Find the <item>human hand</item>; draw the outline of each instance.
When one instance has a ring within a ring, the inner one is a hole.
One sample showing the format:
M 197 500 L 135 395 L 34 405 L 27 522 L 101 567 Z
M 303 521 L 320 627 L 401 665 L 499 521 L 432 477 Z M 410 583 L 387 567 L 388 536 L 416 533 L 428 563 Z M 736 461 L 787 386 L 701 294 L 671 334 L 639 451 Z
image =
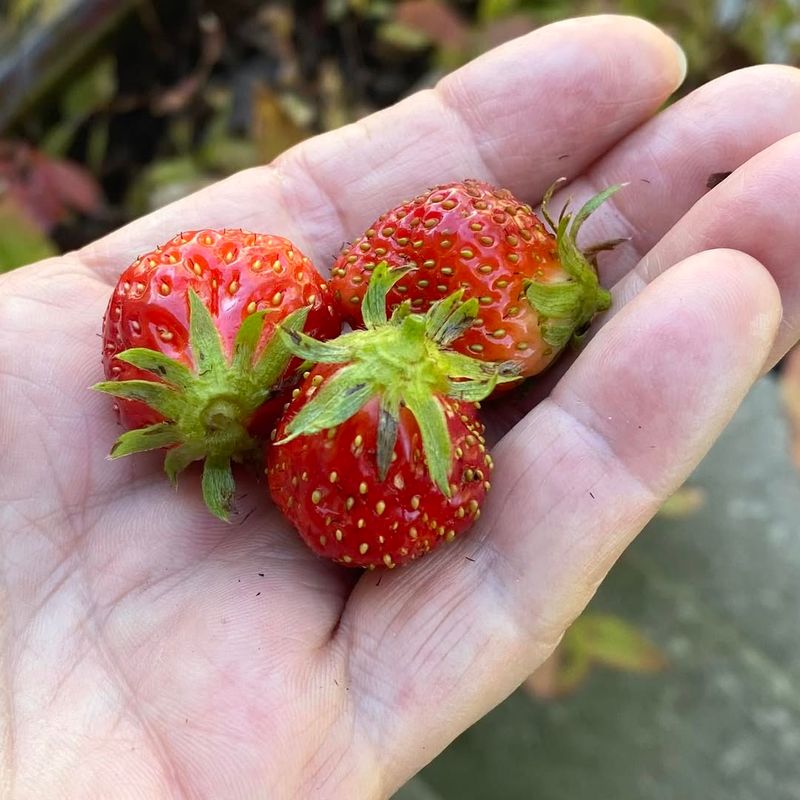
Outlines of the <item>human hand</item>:
M 304 143 L 269 166 L 250 170 L 159 211 L 85 249 L 0 278 L 0 671 L 2 691 L 0 787 L 8 798 L 372 798 L 385 798 L 475 720 L 503 699 L 545 659 L 621 552 L 705 453 L 751 385 L 800 336 L 800 185 L 800 72 L 786 67 L 758 67 L 722 77 L 653 117 L 682 76 L 681 56 L 669 39 L 645 22 L 601 16 L 551 25 L 478 59 L 428 91 L 352 126 Z M 118 432 L 108 399 L 86 389 L 100 377 L 99 325 L 114 279 L 133 257 L 184 228 L 238 226 L 288 236 L 321 267 L 382 210 L 432 184 L 472 176 L 505 186 L 532 203 L 562 173 L 577 203 L 615 181 L 632 181 L 587 222 L 584 242 L 627 236 L 632 240 L 601 260 L 601 279 L 614 289 L 615 307 L 562 378 L 545 377 L 493 408 L 496 472 L 483 517 L 472 533 L 406 569 L 360 575 L 316 559 L 270 505 L 265 487 L 242 476 L 233 525 L 220 524 L 203 507 L 196 474 L 185 474 L 176 495 L 162 476 L 158 453 L 110 463 L 104 459 Z M 710 192 L 704 185 L 709 174 L 731 170 L 733 174 Z

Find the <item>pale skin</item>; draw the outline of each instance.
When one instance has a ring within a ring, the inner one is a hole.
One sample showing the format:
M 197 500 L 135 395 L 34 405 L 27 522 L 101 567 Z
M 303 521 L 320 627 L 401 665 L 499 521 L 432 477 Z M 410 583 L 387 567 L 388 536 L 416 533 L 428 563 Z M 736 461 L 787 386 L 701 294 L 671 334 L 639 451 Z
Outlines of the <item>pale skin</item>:
M 683 79 L 682 57 L 671 39 L 643 21 L 600 17 L 555 24 L 502 47 L 393 108 L 293 149 L 270 166 L 250 170 L 151 215 L 82 250 L 0 277 L 0 795 L 9 799 L 248 798 L 386 798 L 543 662 L 626 546 L 705 454 L 757 377 L 780 357 L 800 336 L 800 71 L 768 65 L 726 75 L 660 113 L 658 109 Z M 242 477 L 233 525 L 219 523 L 202 508 L 197 473 L 185 474 L 176 494 L 163 477 L 156 453 L 111 463 L 104 459 L 118 431 L 109 400 L 86 389 L 101 377 L 98 331 L 114 278 L 135 256 L 185 228 L 235 226 L 288 236 L 324 270 L 342 242 L 355 236 L 381 211 L 430 185 L 471 175 L 507 187 L 535 205 L 551 182 L 564 173 L 572 181 L 559 198 L 581 201 L 615 181 L 632 182 L 586 223 L 582 242 L 630 235 L 631 241 L 601 258 L 601 276 L 616 301 L 581 354 L 492 412 L 497 443 L 494 488 L 479 524 L 470 534 L 406 569 L 362 575 L 315 559 L 271 507 L 263 485 Z M 734 174 L 710 191 L 707 176 L 722 170 Z

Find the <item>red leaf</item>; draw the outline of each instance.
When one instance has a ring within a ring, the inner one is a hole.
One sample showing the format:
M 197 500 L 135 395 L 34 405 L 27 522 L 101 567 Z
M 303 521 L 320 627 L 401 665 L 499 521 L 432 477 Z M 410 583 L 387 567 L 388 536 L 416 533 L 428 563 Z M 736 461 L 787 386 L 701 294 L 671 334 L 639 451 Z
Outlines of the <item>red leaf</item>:
M 74 211 L 86 214 L 97 213 L 102 203 L 101 189 L 93 177 L 84 169 L 75 163 L 50 157 L 21 142 L 0 141 L 0 183 L 4 184 L 9 197 L 43 230 L 48 231 Z
M 395 21 L 423 34 L 432 41 L 444 47 L 459 50 L 464 47 L 469 33 L 469 28 L 463 19 L 453 10 L 440 0 L 405 0 L 397 4 L 395 11 Z

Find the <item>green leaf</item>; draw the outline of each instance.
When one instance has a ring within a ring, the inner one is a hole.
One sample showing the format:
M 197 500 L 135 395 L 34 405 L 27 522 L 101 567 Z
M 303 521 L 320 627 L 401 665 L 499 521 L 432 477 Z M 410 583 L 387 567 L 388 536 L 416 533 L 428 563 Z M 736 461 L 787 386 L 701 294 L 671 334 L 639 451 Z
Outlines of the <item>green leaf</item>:
M 190 317 L 190 344 L 198 375 L 202 376 L 210 374 L 220 376 L 226 371 L 227 365 L 219 333 L 208 309 L 194 290 L 190 288 L 189 293 Z
M 139 401 L 151 407 L 169 420 L 176 420 L 185 406 L 183 397 L 172 388 L 162 383 L 139 380 L 132 380 L 128 381 L 107 381 L 96 384 L 92 389 L 123 399 Z
M 193 382 L 193 376 L 189 369 L 179 362 L 159 352 L 145 348 L 132 348 L 118 354 L 117 358 L 136 367 L 158 375 L 166 382 L 184 390 Z
M 234 495 L 235 486 L 230 461 L 228 457 L 207 457 L 204 464 L 202 483 L 202 491 L 205 502 L 210 511 L 223 521 L 228 521 Z
M 360 364 L 353 364 L 342 368 L 324 383 L 317 394 L 291 421 L 287 427 L 287 436 L 277 444 L 282 444 L 303 435 L 315 433 L 338 425 L 353 416 L 375 393 L 370 376 Z
M 0 199 L 0 273 L 55 255 L 57 251 L 50 239 L 9 199 Z
M 41 150 L 55 156 L 64 156 L 69 149 L 79 129 L 85 124 L 92 114 L 106 107 L 116 94 L 116 67 L 113 57 L 109 56 L 99 60 L 87 70 L 82 70 L 59 97 L 61 110 L 60 119 L 56 124 L 49 128 L 39 144 Z
M 362 305 L 362 317 L 367 328 L 373 328 L 387 323 L 386 302 L 386 296 L 391 288 L 406 274 L 410 271 L 411 267 L 397 267 L 390 270 L 386 261 L 378 263 L 372 273 Z
M 574 649 L 562 644 L 556 652 L 557 664 L 556 668 L 557 672 L 554 680 L 553 693 L 557 696 L 564 696 L 572 694 L 578 690 L 589 677 L 592 670 L 592 660 L 589 653 L 583 649 Z M 566 633 L 564 638 L 570 634 Z
M 173 486 L 177 484 L 177 476 L 188 467 L 191 463 L 204 457 L 204 453 L 196 447 L 186 444 L 171 449 L 166 453 L 164 464 L 164 470 Z
M 399 408 L 391 406 L 383 397 L 379 414 L 377 437 L 377 462 L 380 481 L 385 480 L 391 461 L 397 440 L 399 423 Z
M 436 397 L 425 391 L 407 393 L 404 398 L 406 405 L 415 417 L 421 433 L 423 448 L 431 478 L 445 496 L 450 498 L 449 476 L 452 465 L 452 448 L 444 409 Z
M 666 663 L 663 654 L 632 625 L 616 615 L 591 612 L 583 615 L 577 619 L 565 634 L 563 646 L 568 653 L 583 653 L 593 662 L 621 670 L 632 672 L 651 672 L 663 669 Z
M 168 423 L 159 423 L 148 427 L 128 431 L 120 436 L 110 451 L 110 458 L 117 458 L 136 453 L 154 450 L 173 445 L 180 441 L 180 433 L 175 425 Z
M 706 493 L 701 487 L 696 486 L 684 485 L 669 497 L 662 505 L 658 512 L 659 516 L 674 519 L 682 519 L 691 517 L 703 508 L 707 500 Z

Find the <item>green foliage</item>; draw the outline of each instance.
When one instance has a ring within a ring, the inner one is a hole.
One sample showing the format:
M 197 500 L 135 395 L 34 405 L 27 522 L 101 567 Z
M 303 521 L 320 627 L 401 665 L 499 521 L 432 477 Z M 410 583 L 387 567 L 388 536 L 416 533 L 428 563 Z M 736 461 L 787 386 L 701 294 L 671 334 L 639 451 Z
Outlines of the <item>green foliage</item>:
M 105 107 L 113 99 L 116 89 L 115 66 L 113 57 L 109 56 L 100 59 L 88 70 L 80 74 L 66 89 L 60 99 L 60 121 L 47 132 L 42 141 L 39 149 L 53 156 L 65 156 L 79 128 L 88 120 L 91 115 Z M 92 154 L 92 161 L 101 162 L 104 154 L 104 150 Z
M 0 200 L 0 273 L 54 255 L 56 250 L 49 238 L 26 216 L 12 203 L 6 200 Z

